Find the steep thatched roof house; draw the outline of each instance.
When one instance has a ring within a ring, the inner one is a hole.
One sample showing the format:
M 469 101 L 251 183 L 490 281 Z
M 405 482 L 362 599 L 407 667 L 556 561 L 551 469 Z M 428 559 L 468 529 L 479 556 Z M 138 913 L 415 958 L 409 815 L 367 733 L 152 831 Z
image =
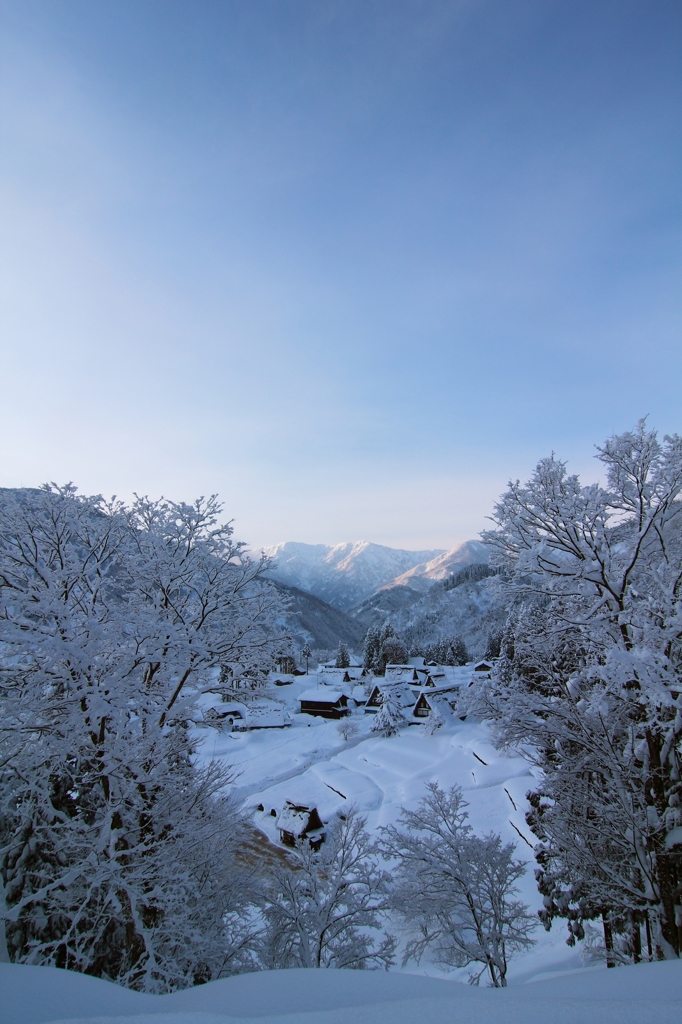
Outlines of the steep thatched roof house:
M 411 686 L 406 684 L 385 683 L 375 684 L 365 705 L 365 712 L 376 713 L 381 709 L 385 694 L 390 693 L 392 699 L 404 713 L 411 710 L 415 701 L 415 695 Z
M 277 820 L 277 826 L 282 844 L 294 848 L 298 843 L 306 839 L 314 849 L 318 849 L 324 840 L 324 826 L 316 807 L 286 801 L 284 807 Z
M 444 718 L 456 711 L 456 700 L 450 698 L 445 690 L 435 692 L 431 691 L 421 693 L 417 699 L 411 711 L 410 718 L 411 725 L 427 720 L 435 710 Z
M 386 682 L 402 682 L 406 683 L 417 682 L 419 677 L 417 667 L 409 664 L 387 664 L 385 670 L 385 678 Z

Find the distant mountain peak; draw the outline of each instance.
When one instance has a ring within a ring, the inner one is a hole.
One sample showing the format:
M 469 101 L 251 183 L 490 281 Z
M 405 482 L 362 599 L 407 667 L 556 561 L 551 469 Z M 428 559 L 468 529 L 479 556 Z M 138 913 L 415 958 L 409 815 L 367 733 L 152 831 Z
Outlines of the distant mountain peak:
M 332 545 L 285 542 L 263 549 L 277 564 L 272 576 L 288 585 L 311 593 L 344 612 L 351 609 L 385 586 L 394 584 L 413 586 L 420 589 L 448 576 L 451 572 L 468 564 L 487 561 L 487 551 L 479 541 L 468 541 L 449 551 L 442 549 L 415 551 L 397 549 L 363 540 Z

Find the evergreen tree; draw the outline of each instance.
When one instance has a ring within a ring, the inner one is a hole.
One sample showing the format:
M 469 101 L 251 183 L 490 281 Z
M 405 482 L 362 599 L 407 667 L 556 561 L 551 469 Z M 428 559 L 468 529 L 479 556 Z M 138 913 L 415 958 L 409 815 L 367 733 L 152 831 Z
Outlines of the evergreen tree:
M 311 656 L 312 652 L 310 644 L 306 641 L 301 649 L 301 657 L 305 659 L 306 670 L 306 674 L 308 674 L 309 666 L 309 660 Z
M 366 672 L 374 670 L 377 659 L 380 642 L 380 636 L 381 630 L 377 627 L 369 627 L 366 633 L 363 650 L 363 668 Z
M 469 654 L 464 640 L 459 636 L 455 636 L 452 641 L 451 648 L 453 654 L 455 666 L 465 666 L 469 660 Z
M 348 668 L 350 665 L 350 658 L 347 646 L 343 641 L 340 641 L 338 645 L 335 664 L 336 668 Z
M 380 710 L 375 716 L 371 728 L 371 732 L 376 732 L 385 737 L 390 737 L 398 734 L 405 721 L 395 695 L 390 687 L 386 687 L 382 692 L 382 702 Z
M 501 653 L 502 637 L 502 631 L 495 631 L 488 634 L 487 642 L 484 657 L 488 661 L 498 659 Z

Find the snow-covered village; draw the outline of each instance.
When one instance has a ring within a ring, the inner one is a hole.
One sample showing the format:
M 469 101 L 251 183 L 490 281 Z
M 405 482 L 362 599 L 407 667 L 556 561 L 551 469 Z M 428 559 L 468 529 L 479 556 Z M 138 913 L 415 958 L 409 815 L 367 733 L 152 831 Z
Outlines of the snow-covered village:
M 575 1024 L 678 1024 L 682 1019 L 682 437 L 680 431 L 682 5 L 674 0 L 205 0 L 0 0 L 0 367 L 0 1024 Z

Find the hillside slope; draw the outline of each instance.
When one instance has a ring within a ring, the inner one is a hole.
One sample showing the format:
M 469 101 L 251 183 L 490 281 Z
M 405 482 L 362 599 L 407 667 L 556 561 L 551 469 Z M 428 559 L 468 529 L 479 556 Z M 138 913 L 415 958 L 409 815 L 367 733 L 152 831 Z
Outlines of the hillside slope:
M 358 653 L 361 650 L 366 630 L 362 622 L 351 617 L 312 594 L 277 581 L 272 581 L 287 602 L 285 617 L 285 623 L 295 643 L 300 648 L 307 640 L 313 648 L 333 650 L 341 640 Z
M 419 564 L 397 577 L 386 586 L 390 587 L 403 586 L 425 593 L 429 590 L 434 582 L 446 580 L 450 575 L 472 564 L 487 564 L 490 553 L 484 544 L 476 540 L 469 540 L 454 548 L 440 554 L 430 561 Z
M 470 655 L 474 659 L 484 656 L 489 634 L 501 631 L 506 620 L 512 597 L 504 588 L 497 577 L 487 579 L 463 582 L 453 589 L 446 590 L 442 583 L 431 582 L 427 590 L 421 592 L 405 585 L 392 585 L 381 589 L 351 612 L 352 617 L 366 630 L 370 626 L 382 625 L 388 619 L 410 647 L 415 643 L 430 643 L 443 636 L 460 635 L 466 644 Z

